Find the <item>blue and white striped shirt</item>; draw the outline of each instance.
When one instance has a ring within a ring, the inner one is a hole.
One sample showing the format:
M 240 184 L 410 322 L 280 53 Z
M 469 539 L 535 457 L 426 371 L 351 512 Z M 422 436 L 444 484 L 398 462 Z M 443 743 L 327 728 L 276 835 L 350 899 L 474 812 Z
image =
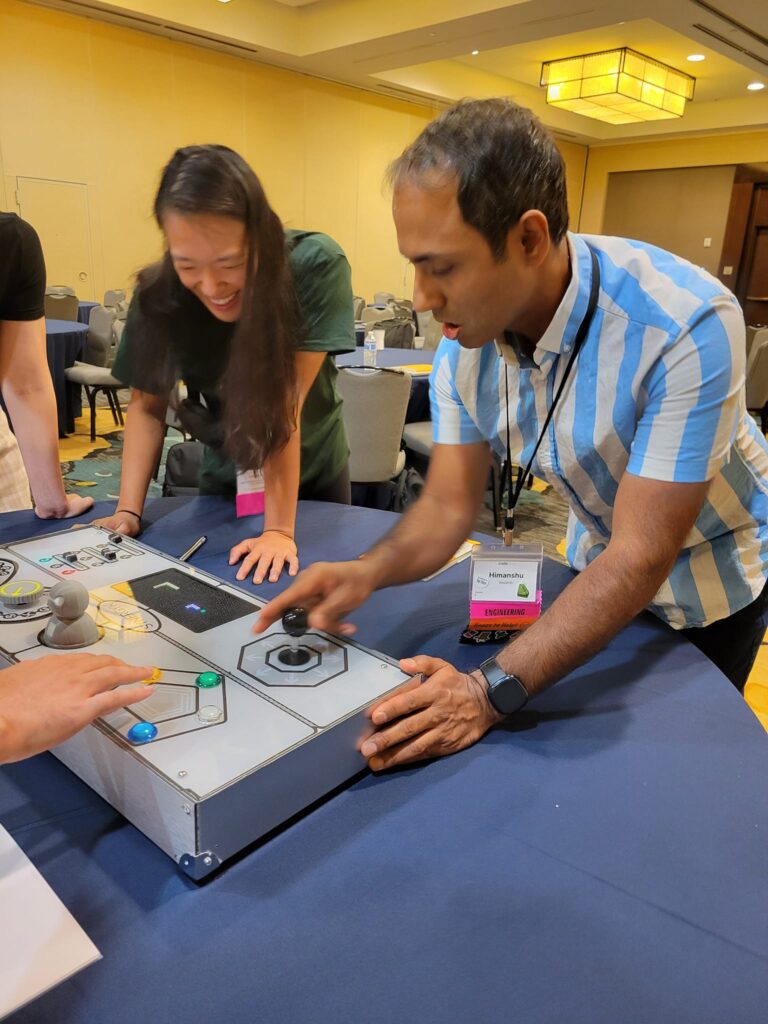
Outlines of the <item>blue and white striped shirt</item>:
M 487 440 L 502 459 L 506 453 L 505 366 L 509 392 L 510 443 L 513 462 L 527 465 L 587 308 L 592 273 L 589 246 L 598 255 L 601 283 L 596 312 L 532 468 L 534 473 L 551 484 L 570 504 L 566 558 L 575 569 L 582 570 L 605 548 L 611 536 L 615 497 L 623 472 L 660 481 L 697 482 L 711 480 L 707 498 L 669 576 L 652 601 L 649 608 L 675 628 L 703 626 L 734 614 L 757 598 L 768 577 L 768 446 L 745 407 L 745 328 L 741 310 L 732 294 L 708 273 L 661 249 L 628 239 L 568 234 L 572 278 L 554 317 L 530 359 L 503 342 L 465 351 L 457 342 L 443 338 L 435 358 L 430 383 L 434 441 L 443 444 L 464 444 Z

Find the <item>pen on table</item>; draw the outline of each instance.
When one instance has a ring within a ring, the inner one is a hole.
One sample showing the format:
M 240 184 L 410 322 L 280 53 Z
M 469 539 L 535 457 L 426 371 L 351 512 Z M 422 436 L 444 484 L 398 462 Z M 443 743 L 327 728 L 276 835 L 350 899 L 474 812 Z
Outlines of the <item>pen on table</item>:
M 207 538 L 206 536 L 202 536 L 193 543 L 189 549 L 188 549 L 180 556 L 179 561 L 184 562 L 188 561 L 191 556 L 197 552 L 202 545 L 206 542 Z

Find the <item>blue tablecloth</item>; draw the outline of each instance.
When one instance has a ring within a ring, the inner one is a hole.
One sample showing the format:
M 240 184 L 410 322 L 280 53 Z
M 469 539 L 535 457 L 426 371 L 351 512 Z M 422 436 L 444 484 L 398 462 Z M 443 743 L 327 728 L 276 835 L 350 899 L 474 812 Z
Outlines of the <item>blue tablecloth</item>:
M 411 391 L 406 414 L 406 423 L 419 422 L 431 419 L 429 400 L 429 373 L 412 375 Z M 424 350 L 387 348 L 377 351 L 377 365 L 386 368 L 414 365 L 431 365 L 435 354 L 434 350 Z M 335 358 L 337 366 L 356 366 L 363 365 L 363 350 L 359 346 L 354 352 L 342 354 Z
M 74 419 L 82 413 L 79 385 L 68 384 L 64 374 L 65 369 L 73 365 L 83 352 L 89 327 L 77 322 L 52 319 L 46 319 L 46 345 L 47 357 L 52 376 L 57 405 L 59 436 L 65 436 L 74 431 Z
M 542 1024 L 757 1024 L 768 1006 L 768 911 L 766 887 L 768 739 L 738 693 L 698 651 L 651 616 L 640 616 L 591 662 L 535 701 L 512 722 L 456 756 L 382 775 L 364 774 L 199 886 L 178 873 L 172 861 L 48 754 L 0 770 L 0 819 L 101 949 L 104 959 L 10 1018 L 14 1024 L 195 1024 L 221 1020 L 229 1024 L 390 1024 L 394 1020 L 439 1024 L 500 1021 Z M 467 562 L 430 581 L 379 593 L 354 615 L 360 641 L 393 655 L 431 652 L 468 668 L 490 652 L 456 643 L 467 612 Z M 234 582 L 226 552 L 248 527 L 222 498 L 156 502 L 149 507 L 144 541 L 177 556 L 201 533 L 209 537 L 192 564 Z M 296 531 L 304 564 L 321 557 L 354 557 L 393 524 L 391 513 L 300 502 Z M 0 517 L 0 541 L 60 527 L 14 512 Z M 563 565 L 544 565 L 545 604 L 571 577 Z
M 90 311 L 95 307 L 99 305 L 99 303 L 94 301 L 79 301 L 78 306 L 78 322 L 87 325 L 89 324 Z

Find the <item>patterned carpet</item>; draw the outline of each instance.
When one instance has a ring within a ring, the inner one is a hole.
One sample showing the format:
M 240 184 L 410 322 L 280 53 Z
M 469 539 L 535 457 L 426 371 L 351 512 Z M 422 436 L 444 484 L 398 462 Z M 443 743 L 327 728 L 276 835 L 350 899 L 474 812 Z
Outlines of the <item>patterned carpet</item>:
M 118 494 L 123 445 L 123 429 L 115 425 L 109 407 L 97 408 L 96 441 L 91 443 L 89 418 L 85 416 L 76 421 L 75 433 L 59 441 L 62 470 L 69 491 L 91 496 L 96 500 L 115 500 Z M 568 511 L 567 504 L 546 484 L 534 479 L 533 487 L 522 491 L 516 513 L 516 536 L 522 541 L 541 541 L 546 556 L 565 562 L 564 541 Z M 745 690 L 745 699 L 768 732 L 768 633 L 764 642 Z M 175 431 L 170 431 L 165 440 L 157 480 L 150 484 L 149 497 L 160 496 L 167 450 L 181 439 Z M 475 528 L 479 532 L 495 535 L 492 512 L 489 505 L 481 509 Z

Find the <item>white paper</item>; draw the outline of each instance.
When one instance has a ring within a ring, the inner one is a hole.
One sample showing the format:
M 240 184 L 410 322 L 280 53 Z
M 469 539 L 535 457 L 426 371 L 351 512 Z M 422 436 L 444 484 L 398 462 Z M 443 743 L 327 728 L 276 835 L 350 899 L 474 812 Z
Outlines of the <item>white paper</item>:
M 6 1016 L 101 957 L 99 951 L 5 829 L 0 825 L 0 1019 Z

